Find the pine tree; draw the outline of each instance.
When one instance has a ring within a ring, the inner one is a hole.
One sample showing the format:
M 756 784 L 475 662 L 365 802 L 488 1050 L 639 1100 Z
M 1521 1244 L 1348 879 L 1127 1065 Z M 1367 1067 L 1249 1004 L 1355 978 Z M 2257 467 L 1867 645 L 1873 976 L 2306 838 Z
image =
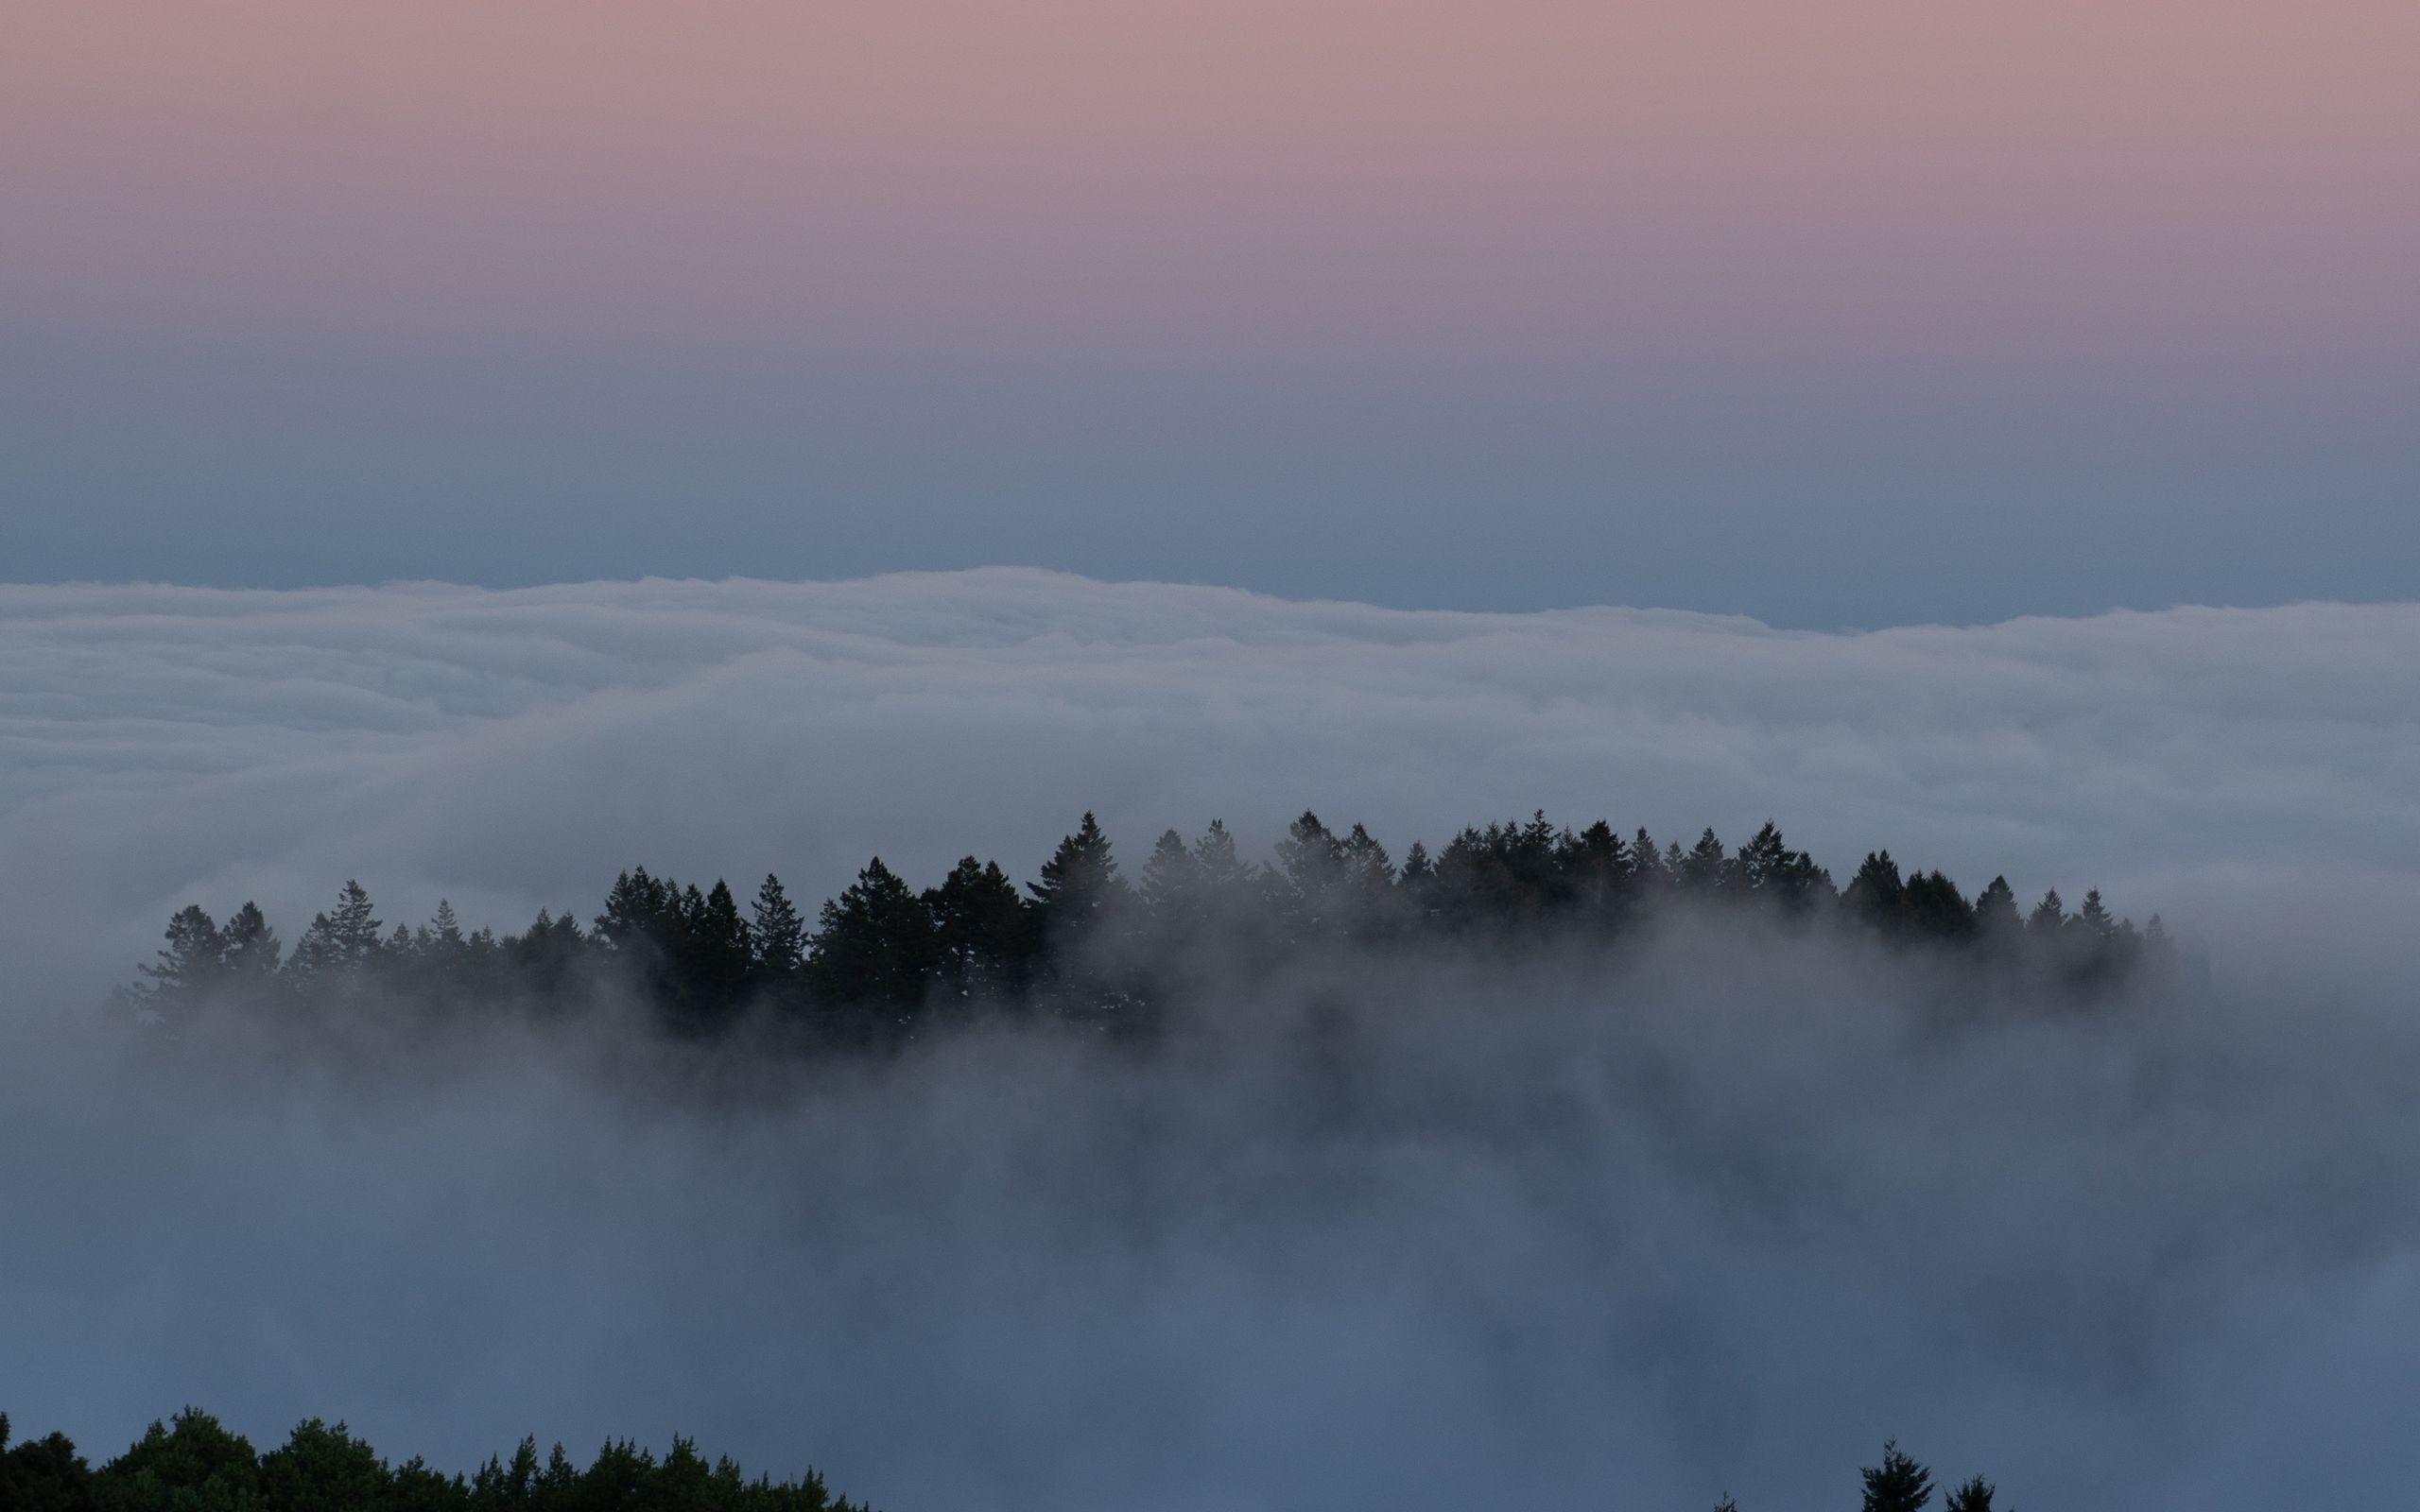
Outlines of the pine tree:
M 1995 1486 L 1978 1474 L 1950 1492 L 1945 1503 L 1945 1512 L 1994 1512 Z
M 769 872 L 752 902 L 752 970 L 756 981 L 767 989 L 779 991 L 793 984 L 805 957 L 806 928 L 777 876 Z
M 1910 876 L 1902 891 L 1900 914 L 1907 928 L 1918 938 L 1945 942 L 1969 940 L 1975 930 L 1974 912 L 1953 881 L 1938 869 Z
M 2003 946 L 2016 938 L 2023 932 L 2014 893 L 2003 876 L 1996 876 L 1976 900 L 1974 912 L 1979 937 L 1987 945 Z
M 1163 942 L 1173 943 L 1188 933 L 1198 921 L 1200 907 L 1199 887 L 1202 868 L 1177 831 L 1170 827 L 1160 835 L 1143 868 L 1137 891 L 1143 909 Z
M 357 881 L 349 880 L 340 890 L 337 909 L 317 915 L 296 946 L 291 966 L 303 978 L 336 982 L 350 988 L 362 985 L 385 947 L 369 897 Z
M 1777 825 L 1769 818 L 1734 858 L 1734 869 L 1741 888 L 1761 902 L 1776 906 L 1789 915 L 1804 915 L 1828 896 L 1829 878 L 1807 852 L 1789 848 Z
M 1679 863 L 1679 884 L 1684 892 L 1698 898 L 1711 898 L 1723 890 L 1729 869 L 1726 860 L 1726 847 L 1710 827 L 1706 827 L 1694 846 Z
M 821 907 L 819 929 L 810 942 L 808 969 L 819 996 L 835 1005 L 901 1011 L 920 1004 L 933 976 L 938 948 L 929 913 L 901 879 L 877 857 L 871 860 L 849 888 Z
M 2098 940 L 2105 940 L 2118 933 L 2118 923 L 2105 905 L 2099 889 L 2090 888 L 2077 916 L 2092 937 Z
M 686 1026 L 697 1032 L 717 1033 L 734 1022 L 743 1005 L 754 964 L 755 952 L 750 925 L 743 918 L 728 883 L 718 879 L 710 890 L 700 896 L 693 886 L 684 897 L 684 918 L 687 927 L 683 964 L 685 982 Z
M 1231 922 L 1248 907 L 1254 891 L 1253 867 L 1240 859 L 1234 838 L 1220 820 L 1214 818 L 1204 833 L 1193 842 L 1192 851 L 1196 866 L 1196 885 L 1203 916 L 1214 920 Z
M 1628 899 L 1631 887 L 1627 849 L 1607 821 L 1599 817 L 1561 846 L 1557 865 L 1582 913 L 1600 924 L 1611 923 Z
M 1042 866 L 1039 881 L 1028 885 L 1045 947 L 1063 955 L 1115 928 L 1130 893 L 1118 871 L 1110 842 L 1092 812 L 1085 812 L 1077 832 L 1063 838 L 1052 858 Z
M 1650 833 L 1642 826 L 1635 830 L 1630 849 L 1632 873 L 1635 891 L 1642 897 L 1659 892 L 1667 881 L 1659 850 Z
M 1887 1441 L 1880 1466 L 1862 1469 L 1863 1497 L 1861 1512 L 1918 1512 L 1929 1503 L 1933 1490 L 1928 1470 Z
M 1387 849 L 1357 821 L 1339 844 L 1341 900 L 1355 911 L 1352 922 L 1361 925 L 1382 925 L 1397 875 Z
M 1878 929 L 1894 930 L 1902 923 L 1905 886 L 1898 867 L 1887 850 L 1869 852 L 1842 895 L 1842 903 L 1852 917 Z
M 213 918 L 198 905 L 189 905 L 175 913 L 163 936 L 167 943 L 158 951 L 155 962 L 139 965 L 138 970 L 148 981 L 145 993 L 163 1008 L 187 1008 L 222 985 L 229 971 L 225 940 Z
M 270 925 L 255 902 L 248 901 L 230 918 L 223 935 L 224 955 L 229 978 L 255 989 L 274 976 L 280 967 L 283 948 Z
M 2061 931 L 2066 921 L 2063 902 L 2055 889 L 2049 889 L 2031 913 L 2026 923 L 2029 935 L 2043 938 L 2054 938 Z
M 1341 905 L 1344 865 L 1341 844 L 1313 812 L 1307 810 L 1290 824 L 1286 835 L 1274 846 L 1279 864 L 1271 878 L 1271 901 L 1291 939 L 1298 941 L 1324 932 Z
M 1002 1001 L 1021 992 L 1026 985 L 1030 949 L 1030 917 L 1012 883 L 996 862 L 979 863 L 971 855 L 962 858 L 939 886 L 925 890 L 922 900 L 932 924 L 938 955 L 938 973 L 945 994 L 961 1002 Z

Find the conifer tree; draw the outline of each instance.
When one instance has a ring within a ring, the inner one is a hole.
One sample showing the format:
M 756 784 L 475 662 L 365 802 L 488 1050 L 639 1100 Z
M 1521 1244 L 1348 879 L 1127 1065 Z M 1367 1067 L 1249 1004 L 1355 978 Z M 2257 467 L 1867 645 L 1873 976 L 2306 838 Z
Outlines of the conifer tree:
M 1028 885 L 1046 949 L 1063 953 L 1096 937 L 1115 926 L 1129 896 L 1109 841 L 1092 812 L 1086 811 L 1076 833 L 1063 837 L 1050 860 L 1042 865 L 1039 881 Z
M 1978 1474 L 1949 1492 L 1944 1504 L 1945 1512 L 1994 1512 L 1995 1486 Z
M 1977 898 L 1974 910 L 1978 935 L 1987 945 L 2001 946 L 2016 938 L 2022 930 L 2015 895 L 2004 876 L 1996 876 Z
M 1599 818 L 1560 847 L 1558 864 L 1575 901 L 1585 915 L 1600 925 L 1612 923 L 1631 891 L 1628 850 L 1606 819 Z
M 1013 884 L 996 862 L 979 863 L 971 855 L 962 858 L 939 886 L 926 890 L 922 899 L 933 927 L 939 975 L 944 992 L 961 1002 L 1008 1000 L 1025 988 L 1029 964 L 1030 917 Z
M 1270 875 L 1272 902 L 1292 938 L 1298 940 L 1322 931 L 1332 922 L 1340 904 L 1345 868 L 1341 844 L 1313 812 L 1307 810 L 1290 824 L 1286 835 L 1275 846 L 1279 868 Z
M 932 977 L 937 950 L 931 919 L 920 899 L 876 856 L 843 893 L 822 905 L 818 931 L 811 939 L 808 969 L 818 994 L 830 1004 L 898 1011 L 919 1005 Z
M 172 916 L 164 936 L 167 943 L 157 952 L 155 962 L 139 965 L 138 970 L 148 981 L 146 993 L 164 1007 L 188 1007 L 220 986 L 228 973 L 226 943 L 214 919 L 198 905 L 188 905 Z
M 1679 868 L 1679 884 L 1684 892 L 1695 897 L 1711 898 L 1723 890 L 1729 870 L 1725 845 L 1708 826 L 1689 852 L 1682 858 Z
M 248 901 L 230 919 L 223 935 L 224 961 L 230 979 L 256 989 L 275 974 L 281 964 L 282 945 L 257 903 Z
M 752 972 L 760 985 L 776 992 L 793 983 L 805 958 L 806 927 L 776 875 L 768 873 L 752 902 Z
M 1898 866 L 1887 850 L 1869 852 L 1842 895 L 1842 903 L 1850 915 L 1873 927 L 1888 930 L 1896 929 L 1902 921 L 1902 906 L 1905 889 Z
M 702 1032 L 715 1032 L 728 1026 L 741 1010 L 756 959 L 752 931 L 726 882 L 719 880 L 700 897 L 693 886 L 684 897 L 687 932 L 683 960 L 689 1026 Z
M 1203 913 L 1219 919 L 1230 919 L 1244 908 L 1253 890 L 1253 867 L 1240 859 L 1235 840 L 1221 821 L 1214 818 L 1204 833 L 1194 841 L 1192 849 L 1196 867 L 1196 883 Z
M 1902 891 L 1900 912 L 1903 923 L 1916 937 L 1944 942 L 1962 941 L 1972 937 L 1975 926 L 1973 911 L 1952 880 L 1938 869 L 1910 876 Z
M 295 948 L 292 966 L 302 977 L 335 981 L 348 987 L 361 986 L 385 946 L 370 898 L 357 881 L 349 880 L 340 890 L 337 908 L 316 915 Z
M 1649 896 L 1660 891 L 1667 881 L 1660 852 L 1649 831 L 1643 826 L 1635 830 L 1631 845 L 1631 866 L 1635 890 L 1641 896 Z
M 1928 1470 L 1895 1447 L 1895 1440 L 1886 1444 L 1881 1465 L 1861 1469 L 1863 1485 L 1862 1512 L 1918 1512 L 1929 1503 L 1933 1490 Z
M 1173 941 L 1190 930 L 1197 920 L 1200 906 L 1199 886 L 1202 868 L 1175 828 L 1169 828 L 1160 835 L 1143 868 L 1137 890 L 1139 900 L 1157 935 L 1165 941 Z
M 2028 917 L 2027 927 L 2030 935 L 2040 938 L 2054 938 L 2061 931 L 2066 921 L 2063 902 L 2055 889 L 2049 889 Z
M 2105 940 L 2118 932 L 2118 923 L 2105 905 L 2099 889 L 2095 887 L 2088 890 L 2083 902 L 2077 916 L 2089 935 L 2097 940 Z
M 1385 907 L 1389 895 L 1396 885 L 1396 871 L 1388 849 L 1357 821 L 1340 843 L 1340 858 L 1342 869 L 1341 887 L 1346 902 L 1366 916 L 1374 915 Z

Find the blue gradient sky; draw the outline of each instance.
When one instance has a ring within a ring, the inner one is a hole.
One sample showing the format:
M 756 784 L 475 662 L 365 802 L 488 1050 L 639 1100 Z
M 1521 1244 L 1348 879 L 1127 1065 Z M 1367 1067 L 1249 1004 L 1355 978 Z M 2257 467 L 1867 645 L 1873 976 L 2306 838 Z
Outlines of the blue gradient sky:
M 1007 21 L 974 7 L 515 8 L 433 5 L 376 15 L 266 0 L 214 10 L 102 0 L 0 22 L 0 579 L 135 578 L 270 587 L 432 576 L 492 586 L 649 574 L 811 577 L 1009 562 L 1413 606 L 1507 609 L 1606 601 L 1744 612 L 1785 626 L 1852 627 L 2166 605 L 2410 597 L 2420 551 L 2420 205 L 2410 166 L 2420 14 L 2405 4 L 1954 7 L 1863 0 L 1813 13 L 1769 0 L 1641 6 L 1237 5 L 1196 12 L 1051 3 Z

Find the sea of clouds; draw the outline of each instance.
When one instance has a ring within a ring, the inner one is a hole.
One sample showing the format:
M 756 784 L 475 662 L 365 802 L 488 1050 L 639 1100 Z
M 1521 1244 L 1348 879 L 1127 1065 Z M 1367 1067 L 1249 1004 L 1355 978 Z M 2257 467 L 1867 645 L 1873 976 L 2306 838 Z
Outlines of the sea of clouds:
M 20 1003 L 68 1003 L 126 976 L 174 908 L 196 901 L 216 915 L 255 897 L 289 939 L 346 878 L 360 878 L 390 921 L 422 919 L 446 896 L 468 921 L 517 929 L 542 907 L 593 914 L 615 872 L 633 865 L 746 887 L 774 870 L 811 906 L 876 852 L 919 885 L 972 851 L 1027 877 L 1085 809 L 1097 810 L 1132 864 L 1164 826 L 1194 833 L 1215 816 L 1255 844 L 1307 806 L 1337 826 L 1360 820 L 1394 849 L 1538 807 L 1575 825 L 1599 816 L 1687 843 L 1707 824 L 1736 843 L 1769 816 L 1843 880 L 1870 847 L 1950 873 L 1971 893 L 2003 871 L 2025 899 L 2097 885 L 2138 919 L 2156 910 L 2222 945 L 2288 914 L 2291 939 L 2348 950 L 2406 918 L 2420 893 L 2420 605 L 2202 609 L 1845 634 L 1776 631 L 1743 619 L 1614 609 L 1505 615 L 1411 611 L 999 569 L 814 584 L 647 581 L 494 592 L 433 585 L 263 593 L 140 586 L 0 587 L 0 939 Z
M 1330 1506 L 1852 1504 L 1854 1466 L 1893 1434 L 1948 1475 L 1991 1472 L 2020 1507 L 2225 1509 L 2393 1500 L 2420 1315 L 2420 1039 L 2409 928 L 2420 897 L 2420 607 L 2318 605 L 1821 635 L 1671 612 L 1443 615 L 996 570 L 814 585 L 643 583 L 494 593 L 435 586 L 261 594 L 137 587 L 0 588 L 0 1385 L 21 1428 L 64 1427 L 100 1454 L 189 1400 L 271 1441 L 304 1414 L 347 1417 L 383 1448 L 458 1468 L 512 1439 L 687 1434 L 780 1472 L 812 1462 L 894 1511 L 979 1506 L 1148 1512 Z M 745 882 L 770 868 L 816 899 L 877 850 L 918 883 L 970 850 L 1026 874 L 1088 806 L 1134 859 L 1155 832 L 1219 816 L 1262 842 L 1305 805 L 1404 845 L 1535 806 L 1687 840 L 1708 822 L 1736 840 L 1770 815 L 1840 874 L 1874 845 L 1978 887 L 1993 874 L 2166 917 L 2207 947 L 2208 985 L 2100 1014 L 1973 1005 L 1921 962 L 1688 924 L 1617 960 L 1318 959 L 1246 988 L 1205 968 L 1176 1036 L 1153 1057 L 1043 1030 L 945 1035 L 884 1066 L 771 1067 L 636 1039 L 609 1005 L 579 1033 L 472 1024 L 367 1065 L 298 1061 L 272 1030 L 227 1022 L 130 1058 L 86 1008 L 148 948 L 171 907 L 259 899 L 288 935 L 350 875 L 406 920 L 448 896 L 473 923 L 595 905 L 621 866 Z

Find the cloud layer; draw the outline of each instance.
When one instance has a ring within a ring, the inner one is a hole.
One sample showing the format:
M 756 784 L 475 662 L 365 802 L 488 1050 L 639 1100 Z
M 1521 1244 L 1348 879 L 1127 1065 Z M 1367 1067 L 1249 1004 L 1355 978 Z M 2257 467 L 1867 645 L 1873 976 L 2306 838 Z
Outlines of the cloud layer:
M 197 1400 L 264 1437 L 314 1412 L 457 1467 L 513 1437 L 685 1433 L 782 1471 L 811 1460 L 890 1505 L 1200 1510 L 1329 1504 L 1806 1505 L 1895 1433 L 1948 1473 L 1995 1472 L 2021 1506 L 2247 1508 L 2392 1495 L 2420 1294 L 2420 1233 L 2410 1218 L 2420 1059 L 2404 932 L 2420 895 L 2420 605 L 2199 610 L 1827 636 L 1663 611 L 1432 614 L 1000 570 L 821 584 L 644 582 L 499 593 L 433 586 L 282 593 L 82 586 L 0 589 L 1 1265 L 20 1324 L 0 1333 L 1 1407 L 108 1452 L 146 1417 Z M 735 1069 L 599 1032 L 568 1045 L 496 1024 L 398 1052 L 364 1079 L 224 1031 L 131 1067 L 71 1017 L 146 953 L 172 906 L 259 899 L 288 934 L 349 875 L 405 920 L 451 897 L 467 919 L 516 926 L 542 905 L 588 913 L 622 865 L 831 891 L 874 850 L 921 883 L 968 849 L 1027 872 L 1088 806 L 1134 857 L 1160 828 L 1222 817 L 1260 842 L 1305 804 L 1403 845 L 1536 805 L 1687 840 L 1705 822 L 1737 838 L 1770 814 L 1839 872 L 1875 845 L 1978 886 L 1996 871 L 2199 928 L 2218 968 L 2206 998 L 2110 1017 L 1983 1013 L 1918 969 L 1829 943 L 1679 937 L 1606 962 L 1317 961 L 1246 993 L 1205 974 L 1186 1034 L 1154 1061 L 1042 1033 L 931 1042 L 887 1068 Z
M 2100 885 L 2119 906 L 2228 936 L 2283 916 L 2294 939 L 2360 937 L 2420 898 L 2420 607 L 2310 605 L 2258 610 L 2193 610 L 1842 635 L 1772 631 L 1747 620 L 1611 609 L 1514 615 L 1413 612 L 999 569 L 820 584 L 638 582 L 499 593 L 427 585 L 286 593 L 82 586 L 0 588 L 0 852 L 11 857 L 0 937 L 23 1001 L 56 1005 L 122 977 L 175 905 L 259 900 L 290 936 L 344 878 L 359 876 L 390 920 L 423 919 L 445 896 L 471 920 L 516 928 L 542 906 L 589 913 L 623 866 L 748 882 L 774 869 L 805 898 L 826 896 L 874 852 L 921 883 L 970 850 L 1027 875 L 1084 808 L 1097 808 L 1132 860 L 1165 825 L 1194 832 L 1214 816 L 1260 841 L 1306 805 L 1333 822 L 1363 821 L 1394 847 L 1534 807 L 1688 841 L 1706 823 L 1736 841 L 1769 815 L 1841 876 L 1869 846 L 1950 871 L 1970 892 L 2002 870 L 2025 896 Z

